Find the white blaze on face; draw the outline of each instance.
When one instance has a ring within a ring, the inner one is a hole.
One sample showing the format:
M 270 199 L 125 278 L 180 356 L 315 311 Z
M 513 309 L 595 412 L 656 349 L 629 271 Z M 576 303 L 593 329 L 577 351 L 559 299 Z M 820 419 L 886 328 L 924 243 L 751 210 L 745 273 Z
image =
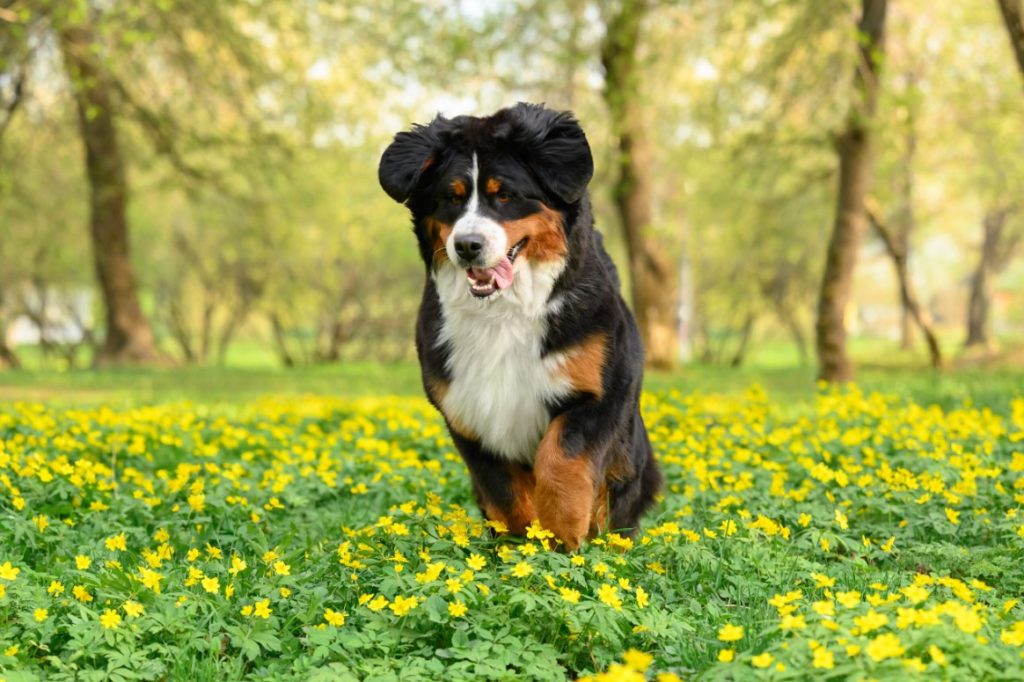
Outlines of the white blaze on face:
M 462 236 L 473 234 L 481 236 L 484 240 L 485 244 L 481 258 L 481 266 L 486 267 L 492 266 L 502 259 L 509 248 L 505 231 L 499 223 L 479 214 L 479 172 L 477 156 L 474 151 L 472 159 L 471 182 L 465 213 L 455 223 L 446 244 L 446 249 L 449 260 L 453 263 L 460 263 L 454 247 L 456 240 Z

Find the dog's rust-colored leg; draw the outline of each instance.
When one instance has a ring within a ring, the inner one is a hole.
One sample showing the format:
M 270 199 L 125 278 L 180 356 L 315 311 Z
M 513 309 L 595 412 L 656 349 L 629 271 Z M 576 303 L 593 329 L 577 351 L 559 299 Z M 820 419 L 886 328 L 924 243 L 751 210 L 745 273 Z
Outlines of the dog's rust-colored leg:
M 553 533 L 570 550 L 576 550 L 587 536 L 592 523 L 595 499 L 595 476 L 590 459 L 582 452 L 571 456 L 566 453 L 561 443 L 563 416 L 552 421 L 538 448 L 534 469 L 536 479 L 535 504 L 539 520 L 542 526 Z

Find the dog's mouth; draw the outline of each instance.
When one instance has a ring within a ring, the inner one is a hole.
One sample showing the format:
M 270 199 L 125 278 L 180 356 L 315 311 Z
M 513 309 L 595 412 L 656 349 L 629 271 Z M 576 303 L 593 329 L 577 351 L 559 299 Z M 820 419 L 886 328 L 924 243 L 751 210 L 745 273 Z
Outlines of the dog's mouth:
M 469 289 L 473 296 L 480 298 L 486 298 L 501 289 L 505 289 L 511 286 L 515 277 L 512 265 L 529 238 L 523 238 L 509 249 L 503 258 L 493 266 L 486 268 L 473 267 L 466 270 Z

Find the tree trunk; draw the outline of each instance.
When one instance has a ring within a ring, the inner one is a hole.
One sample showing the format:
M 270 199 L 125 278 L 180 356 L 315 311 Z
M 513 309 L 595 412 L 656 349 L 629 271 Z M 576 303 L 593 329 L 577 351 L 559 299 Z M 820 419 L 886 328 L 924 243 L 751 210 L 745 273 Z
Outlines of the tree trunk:
M 3 297 L 0 295 L 0 369 L 21 369 L 21 364 L 20 360 L 12 345 L 8 343 L 8 321 L 4 313 L 3 304 Z
M 748 313 L 741 332 L 741 336 L 739 344 L 730 362 L 730 366 L 734 368 L 740 367 L 745 360 L 750 340 L 752 336 L 756 319 L 755 313 Z
M 275 345 L 279 359 L 285 367 L 294 367 L 296 363 L 294 357 L 288 348 L 285 329 L 277 313 L 271 313 L 269 317 L 271 323 Z
M 675 273 L 662 252 L 647 234 L 651 224 L 650 151 L 645 132 L 637 60 L 640 26 L 648 8 L 648 0 L 625 0 L 619 12 L 609 21 L 602 49 L 602 61 L 605 71 L 604 99 L 609 110 L 613 134 L 617 139 L 617 176 L 613 189 L 614 202 L 624 233 L 628 256 L 633 308 L 641 333 L 648 365 L 664 369 L 672 367 L 676 362 L 677 346 Z
M 943 359 L 940 347 L 929 315 L 919 304 L 908 273 L 906 245 L 899 242 L 882 222 L 874 210 L 868 209 L 869 220 L 883 242 L 889 255 L 893 262 L 900 290 L 901 303 L 903 308 L 918 326 L 924 335 L 928 346 L 931 366 L 936 369 L 941 369 L 943 365 Z
M 971 277 L 970 294 L 968 305 L 967 328 L 967 336 L 963 345 L 965 349 L 972 348 L 980 346 L 987 351 L 991 346 L 991 341 L 988 335 L 988 320 L 990 289 L 989 268 L 980 258 L 979 263 Z
M 1012 252 L 1014 243 L 1008 247 L 1004 242 L 1004 236 L 1007 220 L 1013 212 L 1013 208 L 993 209 L 985 214 L 983 225 L 983 239 L 978 262 L 971 277 L 967 322 L 967 331 L 964 349 L 980 346 L 987 350 L 991 348 L 992 343 L 989 333 L 989 314 L 991 306 L 991 279 L 1008 261 Z
M 916 90 L 919 78 L 915 70 L 909 69 L 905 74 L 905 93 L 908 102 L 906 119 L 904 129 L 904 147 L 900 162 L 897 208 L 893 221 L 895 231 L 887 233 L 895 240 L 896 253 L 902 254 L 902 265 L 905 275 L 909 258 L 909 248 L 916 225 L 913 202 L 914 180 L 914 164 L 917 148 L 916 122 L 917 106 Z M 913 348 L 914 314 L 908 307 L 905 298 L 901 296 L 900 346 L 906 351 Z M 894 252 L 889 248 L 890 255 L 895 259 Z
M 152 330 L 141 308 L 138 295 L 136 277 L 131 263 L 126 208 L 127 185 L 122 154 L 115 127 L 111 88 L 94 54 L 96 43 L 89 27 L 80 26 L 61 31 L 60 42 L 65 64 L 75 98 L 90 190 L 90 227 L 95 267 L 106 309 L 106 337 L 94 361 L 99 365 L 154 362 L 159 359 Z
M 1024 78 L 1024 11 L 1021 0 L 998 0 L 999 5 L 1022 78 Z
M 847 381 L 853 378 L 853 367 L 847 355 L 845 317 L 850 296 L 857 253 L 866 220 L 863 201 L 870 184 L 872 165 L 870 142 L 870 125 L 877 107 L 880 60 L 884 47 L 884 27 L 888 0 L 863 0 L 863 12 L 858 27 L 858 58 L 853 81 L 854 95 L 845 128 L 836 140 L 840 168 L 836 216 L 828 247 L 820 292 L 816 328 L 816 347 L 819 363 L 819 378 L 828 381 Z
M 788 305 L 781 304 L 776 307 L 776 312 L 779 318 L 790 334 L 797 349 L 799 358 L 799 363 L 801 367 L 805 367 L 808 362 L 808 355 L 807 340 L 796 316 L 794 312 Z

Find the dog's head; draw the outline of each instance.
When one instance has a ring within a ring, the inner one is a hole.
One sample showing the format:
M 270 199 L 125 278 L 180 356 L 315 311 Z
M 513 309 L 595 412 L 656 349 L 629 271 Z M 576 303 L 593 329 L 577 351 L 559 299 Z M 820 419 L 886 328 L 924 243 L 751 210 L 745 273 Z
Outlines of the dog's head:
M 553 111 L 539 105 L 521 103 L 485 118 L 465 116 L 448 119 L 439 116 L 430 124 L 399 133 L 383 155 L 379 168 L 379 183 L 392 198 L 410 208 L 423 257 L 429 268 L 453 267 L 466 271 L 468 291 L 483 299 L 511 286 L 522 265 L 564 260 L 567 253 L 566 213 L 583 199 L 593 172 L 593 160 L 584 132 L 570 113 Z

